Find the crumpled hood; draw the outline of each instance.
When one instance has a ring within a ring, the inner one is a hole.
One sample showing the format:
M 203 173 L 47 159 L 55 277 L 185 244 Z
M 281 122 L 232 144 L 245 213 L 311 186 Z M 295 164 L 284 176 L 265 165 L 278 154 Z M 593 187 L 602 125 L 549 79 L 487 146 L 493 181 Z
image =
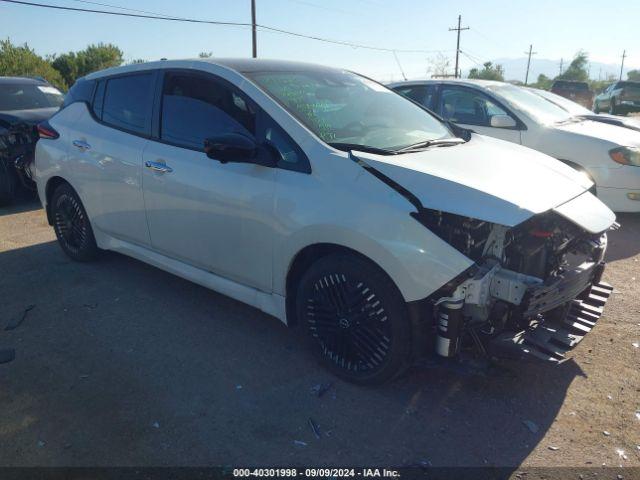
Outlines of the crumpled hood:
M 6 127 L 20 123 L 26 123 L 30 125 L 35 125 L 49 118 L 60 109 L 56 107 L 48 108 L 22 110 L 18 110 L 0 111 L 0 126 Z
M 534 215 L 561 205 L 581 195 L 593 185 L 587 178 L 570 167 L 548 156 L 528 148 L 488 137 L 473 134 L 470 141 L 460 145 L 444 147 L 433 147 L 425 151 L 391 156 L 386 156 L 354 151 L 354 155 L 397 183 L 417 197 L 424 207 L 479 219 L 508 226 L 514 226 Z

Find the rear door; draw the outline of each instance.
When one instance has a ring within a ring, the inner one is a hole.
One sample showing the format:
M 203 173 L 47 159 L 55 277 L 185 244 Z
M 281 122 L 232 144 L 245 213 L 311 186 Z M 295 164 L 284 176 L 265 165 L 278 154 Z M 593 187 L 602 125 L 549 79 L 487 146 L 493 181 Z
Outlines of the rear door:
M 159 96 L 160 109 L 157 137 L 146 146 L 143 157 L 145 165 L 143 177 L 144 194 L 152 246 L 158 252 L 241 283 L 266 291 L 271 291 L 273 231 L 277 223 L 273 217 L 275 178 L 275 169 L 248 163 L 224 163 L 208 157 L 204 151 L 204 139 L 227 133 L 241 133 L 255 138 L 258 132 L 259 115 L 249 99 L 235 87 L 211 74 L 189 71 L 166 71 Z
M 111 77 L 98 81 L 92 105 L 86 109 L 70 131 L 69 155 L 76 171 L 75 175 L 83 179 L 84 195 L 83 201 L 88 209 L 94 227 L 111 236 L 134 243 L 144 245 L 150 245 L 142 188 L 142 153 L 150 134 L 151 126 L 153 95 L 156 73 L 150 71 Z
M 463 86 L 443 84 L 437 99 L 436 111 L 445 119 L 481 134 L 520 144 L 521 140 L 521 129 L 517 117 L 496 100 L 477 89 Z M 495 116 L 508 116 L 518 125 L 511 127 L 491 127 L 491 119 Z

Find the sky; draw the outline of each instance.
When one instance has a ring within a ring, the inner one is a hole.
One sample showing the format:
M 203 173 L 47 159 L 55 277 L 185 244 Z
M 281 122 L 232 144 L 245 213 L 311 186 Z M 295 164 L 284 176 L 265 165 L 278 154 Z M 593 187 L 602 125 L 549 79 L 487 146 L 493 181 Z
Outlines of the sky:
M 530 78 L 537 78 L 536 61 L 544 59 L 571 59 L 580 48 L 588 52 L 591 60 L 619 67 L 623 50 L 628 51 L 624 66 L 640 68 L 640 28 L 636 25 L 640 14 L 640 0 L 618 0 L 611 6 L 592 0 L 484 0 L 480 1 L 466 0 L 257 0 L 257 23 L 305 34 L 397 50 L 397 60 L 392 52 L 337 45 L 270 32 L 258 32 L 258 57 L 308 61 L 354 70 L 383 81 L 402 79 L 398 61 L 407 78 L 425 77 L 430 63 L 440 54 L 454 60 L 457 35 L 448 28 L 456 26 L 458 15 L 462 15 L 462 26 L 471 28 L 461 33 L 461 68 L 466 70 L 484 61 L 496 59 L 523 58 L 531 43 L 536 54 L 533 58 Z M 0 35 L 22 45 L 25 41 L 41 55 L 84 49 L 88 44 L 102 42 L 115 44 L 123 50 L 127 59 L 194 58 L 200 52 L 210 52 L 219 57 L 246 57 L 251 55 L 251 32 L 249 27 L 208 25 L 129 18 L 54 10 L 0 2 Z M 117 10 L 104 4 L 153 12 L 166 15 L 219 21 L 250 22 L 250 0 L 32 0 L 41 3 L 80 8 Z M 421 50 L 408 53 L 401 50 Z

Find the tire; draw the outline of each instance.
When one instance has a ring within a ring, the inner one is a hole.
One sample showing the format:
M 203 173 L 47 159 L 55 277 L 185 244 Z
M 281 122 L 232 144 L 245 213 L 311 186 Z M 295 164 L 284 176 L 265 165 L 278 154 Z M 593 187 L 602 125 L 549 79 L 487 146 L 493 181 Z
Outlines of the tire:
M 595 102 L 594 101 L 593 110 L 595 114 L 599 114 L 600 112 L 599 106 L 597 102 Z
M 18 185 L 18 179 L 15 171 L 2 160 L 0 158 L 0 206 L 10 204 L 14 201 Z
M 69 184 L 62 184 L 54 192 L 51 202 L 51 210 L 55 234 L 62 249 L 74 261 L 84 262 L 95 259 L 99 252 L 88 216 L 77 194 Z
M 608 113 L 612 115 L 617 115 L 617 110 L 615 104 L 615 100 L 616 99 L 612 98 L 610 100 Z
M 343 254 L 331 254 L 316 261 L 300 279 L 296 296 L 296 317 L 304 326 L 312 349 L 323 365 L 339 377 L 350 382 L 364 385 L 380 384 L 400 374 L 408 364 L 410 356 L 411 328 L 406 305 L 398 289 L 385 273 L 372 263 L 355 255 Z

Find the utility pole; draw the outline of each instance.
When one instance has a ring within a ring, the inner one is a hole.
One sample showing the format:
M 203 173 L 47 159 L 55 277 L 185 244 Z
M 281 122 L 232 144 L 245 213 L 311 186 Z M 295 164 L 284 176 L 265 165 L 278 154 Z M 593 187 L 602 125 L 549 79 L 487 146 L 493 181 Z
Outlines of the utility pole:
M 622 80 L 623 71 L 625 58 L 627 57 L 626 52 L 626 50 L 623 51 L 621 67 L 620 71 L 620 75 L 619 80 Z
M 252 57 L 257 59 L 257 42 L 256 19 L 256 9 L 255 0 L 251 0 L 251 5 L 252 27 Z
M 458 24 L 457 28 L 449 28 L 449 31 L 457 31 L 457 43 L 456 52 L 455 67 L 454 78 L 460 78 L 459 71 L 459 64 L 460 42 L 460 35 L 461 31 L 465 30 L 469 30 L 469 27 L 461 27 L 461 14 L 458 17 Z
M 562 75 L 563 71 L 563 58 L 561 58 L 559 69 L 559 74 Z
M 525 86 L 527 85 L 528 81 L 529 70 L 530 68 L 531 56 L 537 54 L 537 52 L 533 52 L 532 50 L 532 46 L 531 44 L 528 52 L 525 52 L 523 53 L 528 54 L 528 60 L 526 73 L 525 82 L 524 81 Z

